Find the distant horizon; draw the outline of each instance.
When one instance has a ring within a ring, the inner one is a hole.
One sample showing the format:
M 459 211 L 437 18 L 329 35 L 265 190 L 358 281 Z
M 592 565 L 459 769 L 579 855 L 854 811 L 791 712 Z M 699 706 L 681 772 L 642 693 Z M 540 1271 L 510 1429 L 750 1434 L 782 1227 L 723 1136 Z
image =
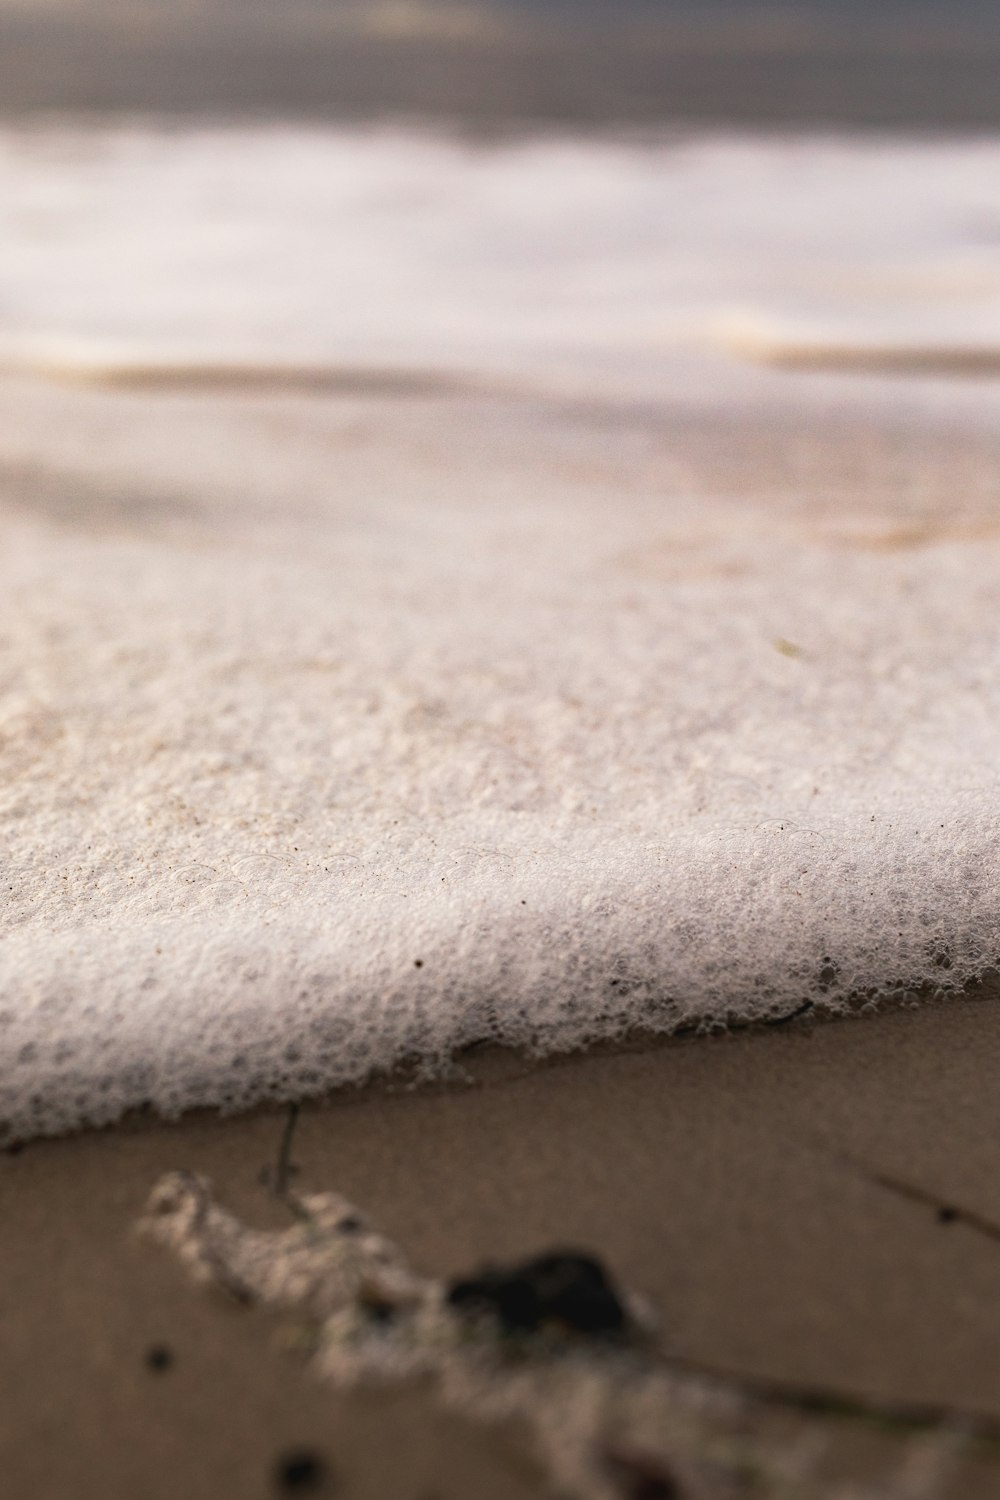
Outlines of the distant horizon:
M 0 0 L 0 114 L 8 117 L 39 112 L 317 118 L 421 117 L 484 126 L 539 122 L 581 125 L 685 123 L 717 125 L 1000 128 L 1000 9 L 989 0 L 884 0 L 875 11 L 866 0 L 569 0 L 125 0 Z

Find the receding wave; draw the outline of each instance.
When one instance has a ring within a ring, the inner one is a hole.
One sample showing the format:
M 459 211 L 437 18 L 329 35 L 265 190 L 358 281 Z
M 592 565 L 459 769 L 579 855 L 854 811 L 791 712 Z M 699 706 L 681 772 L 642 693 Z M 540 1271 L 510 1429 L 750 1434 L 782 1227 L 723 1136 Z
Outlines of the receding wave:
M 457 1050 L 484 1039 L 545 1053 L 637 1032 L 661 1034 L 956 993 L 996 969 L 1000 952 L 1000 631 L 1000 454 L 993 390 L 980 381 L 913 379 L 888 366 L 863 384 L 841 369 L 761 368 L 704 338 L 728 308 L 757 307 L 767 327 L 887 329 L 914 347 L 994 346 L 994 279 L 983 224 L 983 180 L 1000 180 L 998 142 L 530 141 L 491 147 L 403 132 L 127 129 L 2 136 L 4 368 L 0 423 L 0 820 L 5 851 L 0 994 L 0 1120 L 11 1137 L 102 1122 L 145 1102 L 162 1111 L 304 1096 L 405 1064 L 439 1076 Z

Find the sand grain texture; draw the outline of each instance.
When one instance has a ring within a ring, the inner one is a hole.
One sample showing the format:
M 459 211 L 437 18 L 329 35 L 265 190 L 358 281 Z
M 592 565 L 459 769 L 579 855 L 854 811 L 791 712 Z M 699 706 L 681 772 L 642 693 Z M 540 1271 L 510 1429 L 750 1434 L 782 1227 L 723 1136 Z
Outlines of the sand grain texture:
M 930 1402 L 1000 1416 L 1000 1367 L 995 1359 L 999 1245 L 959 1220 L 940 1221 L 936 1204 L 997 1218 L 995 1076 L 1000 1045 L 995 995 L 982 998 L 919 1012 L 526 1066 L 500 1054 L 476 1062 L 471 1087 L 349 1094 L 304 1112 L 293 1150 L 300 1190 L 335 1187 L 366 1207 L 427 1274 L 449 1275 L 563 1243 L 589 1248 L 655 1303 L 676 1352 L 734 1373 L 886 1401 Z M 436 1414 L 425 1395 L 405 1391 L 344 1399 L 308 1373 L 277 1320 L 198 1290 L 168 1256 L 132 1233 L 153 1181 L 178 1165 L 210 1175 L 228 1207 L 262 1228 L 288 1223 L 259 1178 L 273 1162 L 284 1122 L 279 1112 L 225 1122 L 197 1115 L 172 1128 L 138 1119 L 112 1132 L 38 1144 L 0 1159 L 4 1342 L 0 1454 L 12 1492 L 59 1496 L 271 1494 L 273 1457 L 290 1445 L 314 1448 L 337 1470 L 338 1493 L 510 1497 L 540 1494 L 539 1477 L 511 1434 L 486 1433 Z M 902 1440 L 855 1423 L 832 1423 L 825 1467 L 874 1482 L 897 1469 Z M 996 1492 L 996 1467 L 982 1456 L 962 1466 L 940 1495 L 987 1497 Z M 144 1365 L 148 1348 L 166 1342 L 176 1354 L 171 1370 L 154 1375 Z M 927 1192 L 924 1204 L 877 1180 L 889 1177 Z

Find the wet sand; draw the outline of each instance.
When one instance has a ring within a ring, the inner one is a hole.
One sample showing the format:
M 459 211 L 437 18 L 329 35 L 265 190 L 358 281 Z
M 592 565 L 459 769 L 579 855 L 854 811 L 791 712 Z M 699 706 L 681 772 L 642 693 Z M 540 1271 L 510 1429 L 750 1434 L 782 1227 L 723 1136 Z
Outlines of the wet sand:
M 609 1050 L 540 1064 L 497 1052 L 466 1057 L 467 1080 L 432 1087 L 372 1086 L 304 1107 L 292 1145 L 299 1190 L 337 1189 L 362 1206 L 422 1270 L 443 1276 L 565 1244 L 595 1251 L 622 1281 L 652 1299 L 672 1353 L 748 1381 L 772 1381 L 875 1402 L 923 1403 L 1000 1418 L 1000 1152 L 995 1080 L 1000 1063 L 1000 993 L 986 988 L 975 997 L 898 1013 Z M 544 1494 L 538 1471 L 513 1434 L 481 1431 L 439 1411 L 427 1390 L 391 1390 L 346 1398 L 318 1381 L 290 1344 L 289 1322 L 193 1285 L 167 1254 L 132 1231 L 159 1174 L 181 1166 L 209 1175 L 224 1203 L 248 1222 L 278 1228 L 288 1215 L 266 1186 L 287 1119 L 280 1110 L 232 1119 L 199 1114 L 172 1125 L 136 1116 L 115 1130 L 38 1143 L 0 1158 L 0 1278 L 5 1336 L 0 1351 L 0 1455 L 7 1493 L 37 1496 L 267 1496 L 290 1488 L 282 1457 L 311 1457 L 324 1467 L 313 1492 L 404 1498 Z M 902 1440 L 855 1421 L 829 1421 L 828 1464 L 875 1479 L 892 1470 Z M 988 1452 L 978 1452 L 938 1494 L 995 1495 L 998 1471 Z

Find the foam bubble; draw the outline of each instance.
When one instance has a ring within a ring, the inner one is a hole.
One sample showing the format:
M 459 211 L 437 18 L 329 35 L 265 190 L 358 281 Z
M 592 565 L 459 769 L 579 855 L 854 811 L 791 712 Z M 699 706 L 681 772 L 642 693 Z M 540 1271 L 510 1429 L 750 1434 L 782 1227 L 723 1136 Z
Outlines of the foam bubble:
M 0 1116 L 16 1136 L 110 1120 L 143 1101 L 163 1111 L 303 1096 L 414 1059 L 434 1071 L 461 1045 L 486 1038 L 548 1052 L 626 1033 L 782 1015 L 806 1001 L 832 1011 L 865 997 L 960 988 L 997 961 L 1000 524 L 988 392 L 805 382 L 674 353 L 659 366 L 665 398 L 657 405 L 416 391 L 319 401 L 292 394 L 127 394 L 8 380 L 0 420 L 0 804 L 6 892 L 0 968 Z M 597 363 L 593 389 L 620 390 Z M 543 335 L 524 368 L 545 365 Z

